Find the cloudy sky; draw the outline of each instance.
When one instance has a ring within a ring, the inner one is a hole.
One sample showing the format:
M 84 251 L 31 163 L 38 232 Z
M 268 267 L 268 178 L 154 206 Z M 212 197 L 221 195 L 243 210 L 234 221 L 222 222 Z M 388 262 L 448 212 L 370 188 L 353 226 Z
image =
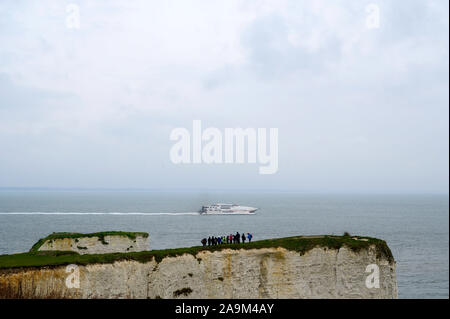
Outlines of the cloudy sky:
M 448 192 L 449 131 L 449 28 L 448 1 L 359 1 L 216 0 L 164 1 L 11 1 L 0 1 L 0 187 L 85 187 L 175 189 L 259 189 L 316 192 Z M 171 130 L 177 127 L 192 129 L 192 120 L 201 120 L 204 127 L 279 128 L 279 171 L 272 175 L 259 175 L 257 164 L 175 165 L 170 161 L 169 152 L 174 142 L 169 140 Z M 374 6 L 379 9 L 379 26 L 373 24 Z

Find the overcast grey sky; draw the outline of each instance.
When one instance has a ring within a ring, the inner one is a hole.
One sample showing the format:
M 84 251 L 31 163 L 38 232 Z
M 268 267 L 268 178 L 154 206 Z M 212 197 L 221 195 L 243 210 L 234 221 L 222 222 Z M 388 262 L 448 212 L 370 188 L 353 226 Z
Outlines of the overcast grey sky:
M 449 21 L 447 0 L 365 1 L 202 0 L 176 1 L 0 1 L 0 186 L 148 188 L 200 188 L 279 189 L 318 192 L 448 192 L 449 131 Z M 173 144 L 169 139 L 171 129 L 178 127 L 190 128 L 196 118 L 206 127 L 279 128 L 279 171 L 272 175 L 258 175 L 258 164 L 222 165 L 175 165 L 170 161 L 169 151 Z M 68 28 L 66 6 L 72 2 L 79 7 L 80 29 Z M 375 3 L 380 11 L 380 28 L 368 28 L 366 6 Z

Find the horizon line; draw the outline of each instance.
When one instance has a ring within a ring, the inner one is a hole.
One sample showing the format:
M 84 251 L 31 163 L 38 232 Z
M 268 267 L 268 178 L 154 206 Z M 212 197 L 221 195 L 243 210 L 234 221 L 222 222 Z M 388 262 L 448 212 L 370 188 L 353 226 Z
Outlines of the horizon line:
M 315 190 L 293 189 L 267 189 L 245 188 L 212 188 L 208 189 L 198 188 L 159 188 L 137 187 L 53 187 L 49 186 L 45 187 L 41 186 L 36 187 L 32 186 L 18 186 L 14 187 L 4 186 L 0 186 L 0 191 L 12 191 L 16 190 L 29 191 L 136 191 L 159 192 L 235 192 L 239 191 L 250 192 L 266 192 L 289 193 L 316 194 L 344 194 L 387 195 L 445 195 L 449 196 L 449 191 L 421 191 L 399 190 L 378 191 L 358 190 Z

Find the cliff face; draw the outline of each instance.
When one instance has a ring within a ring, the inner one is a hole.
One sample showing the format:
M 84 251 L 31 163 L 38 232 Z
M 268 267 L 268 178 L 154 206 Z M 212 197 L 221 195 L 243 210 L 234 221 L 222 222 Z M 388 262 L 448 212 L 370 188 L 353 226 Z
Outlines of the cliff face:
M 65 238 L 47 239 L 38 249 L 38 251 L 73 251 L 82 254 L 101 254 L 117 252 L 135 252 L 149 250 L 149 238 L 141 235 L 136 235 L 135 239 L 126 236 L 112 235 L 107 235 L 101 238 L 96 236 L 91 237 L 69 238 Z
M 345 247 L 337 249 L 315 247 L 303 254 L 283 248 L 266 248 L 242 250 L 225 249 L 218 251 L 200 251 L 196 255 L 186 254 L 176 257 L 165 257 L 159 263 L 155 260 L 144 262 L 126 260 L 110 263 L 81 265 L 76 267 L 79 274 L 79 288 L 69 288 L 66 282 L 78 274 L 65 272 L 74 268 L 64 266 L 0 269 L 0 297 L 19 298 L 397 298 L 397 285 L 395 273 L 395 262 L 378 254 L 375 246 L 370 246 L 357 252 Z M 368 288 L 366 282 L 371 273 L 366 271 L 369 265 L 375 265 L 379 271 L 379 287 Z

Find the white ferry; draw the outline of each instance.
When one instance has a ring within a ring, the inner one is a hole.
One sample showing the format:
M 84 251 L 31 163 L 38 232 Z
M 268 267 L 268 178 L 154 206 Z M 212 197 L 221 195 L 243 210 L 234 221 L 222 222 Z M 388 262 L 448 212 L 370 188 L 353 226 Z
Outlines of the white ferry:
M 242 206 L 234 204 L 230 204 L 218 203 L 219 204 L 215 204 L 207 206 L 202 206 L 200 213 L 202 215 L 254 215 L 257 208 L 245 206 Z

